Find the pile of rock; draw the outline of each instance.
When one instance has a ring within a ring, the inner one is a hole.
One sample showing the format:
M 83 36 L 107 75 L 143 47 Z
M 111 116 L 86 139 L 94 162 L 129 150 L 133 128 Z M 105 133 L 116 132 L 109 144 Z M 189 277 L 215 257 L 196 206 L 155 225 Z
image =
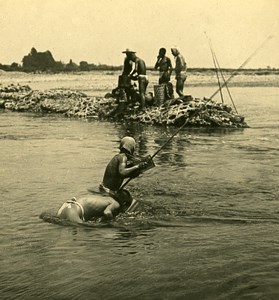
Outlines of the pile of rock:
M 204 99 L 194 98 L 187 96 L 187 99 L 180 98 L 168 101 L 156 108 L 153 108 L 139 115 L 132 115 L 131 118 L 138 121 L 151 124 L 174 125 L 180 126 L 187 120 L 187 125 L 197 126 L 220 127 L 240 128 L 249 127 L 244 121 L 244 117 L 234 112 L 230 106 L 222 103 L 217 103 L 209 99 L 204 98 Z
M 130 121 L 137 121 L 145 124 L 170 125 L 180 126 L 187 120 L 188 126 L 199 126 L 241 128 L 248 127 L 244 120 L 244 117 L 234 112 L 231 107 L 225 104 L 215 102 L 210 99 L 200 99 L 189 96 L 182 98 L 168 100 L 161 105 L 148 107 L 144 112 L 139 110 L 136 106 L 116 99 L 111 97 L 107 98 L 101 97 L 89 97 L 80 91 L 66 90 L 32 91 L 29 86 L 11 85 L 6 87 L 0 87 L 0 108 L 16 111 L 25 111 L 47 113 L 56 113 L 63 114 L 68 117 L 91 118 L 106 120 L 120 121 L 124 119 Z

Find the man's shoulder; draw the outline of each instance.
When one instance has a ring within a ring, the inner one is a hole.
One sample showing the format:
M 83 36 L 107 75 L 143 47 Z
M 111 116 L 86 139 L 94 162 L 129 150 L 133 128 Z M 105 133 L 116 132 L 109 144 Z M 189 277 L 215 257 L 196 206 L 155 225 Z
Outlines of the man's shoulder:
M 171 63 L 171 59 L 168 57 L 166 57 L 167 62 L 170 63 Z
M 183 55 L 181 54 L 179 54 L 178 57 L 183 60 L 185 60 Z
M 126 157 L 124 153 L 119 153 L 115 155 L 114 155 L 108 164 L 109 167 L 111 167 L 115 165 L 120 163 L 125 162 L 125 157 Z
M 144 63 L 144 60 L 141 58 L 137 57 L 137 61 L 143 63 Z
M 116 153 L 115 158 L 120 160 L 127 159 L 127 157 L 125 153 L 121 153 L 121 152 L 117 154 Z

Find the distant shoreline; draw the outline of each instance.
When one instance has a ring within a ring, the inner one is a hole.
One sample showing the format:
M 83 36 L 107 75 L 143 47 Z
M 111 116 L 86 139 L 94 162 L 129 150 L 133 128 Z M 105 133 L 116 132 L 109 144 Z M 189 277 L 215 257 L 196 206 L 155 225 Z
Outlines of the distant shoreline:
M 7 72 L 0 70 L 0 86 L 13 84 L 28 85 L 34 90 L 65 89 L 72 89 L 85 92 L 91 96 L 100 96 L 110 92 L 117 87 L 118 77 L 122 72 L 121 70 L 107 71 L 91 71 L 59 73 L 49 73 L 45 72 L 35 73 L 28 73 L 15 71 L 13 72 Z M 233 74 L 233 78 L 229 82 L 229 87 L 266 87 L 279 88 L 279 71 L 258 69 L 248 69 L 238 70 L 228 69 L 222 73 L 225 79 L 229 79 Z M 211 69 L 197 69 L 191 68 L 188 70 L 187 79 L 185 85 L 186 88 L 195 87 L 211 87 L 217 90 L 218 84 L 215 70 Z M 147 90 L 149 92 L 154 92 L 153 87 L 154 85 L 158 84 L 158 70 L 148 70 L 147 72 L 149 83 Z M 171 79 L 171 83 L 175 84 L 175 77 L 173 72 Z
M 220 69 L 224 74 L 237 72 L 237 74 L 258 75 L 279 75 L 279 69 L 277 68 L 243 68 L 239 69 L 229 68 L 224 68 Z M 0 74 L 3 73 L 12 73 L 35 74 L 68 74 L 97 72 L 102 71 L 109 72 L 122 71 L 122 67 L 116 66 L 107 66 L 105 69 L 101 67 L 93 70 L 87 71 L 65 71 L 61 72 L 43 71 L 28 72 L 18 71 L 8 71 L 1 69 L 0 70 Z M 206 74 L 216 73 L 216 70 L 213 68 L 205 68 L 199 67 L 197 68 L 189 68 L 188 67 L 187 72 L 191 74 L 197 73 Z M 147 71 L 152 72 L 152 71 L 157 72 L 159 71 L 157 70 L 156 70 L 152 67 L 147 67 Z

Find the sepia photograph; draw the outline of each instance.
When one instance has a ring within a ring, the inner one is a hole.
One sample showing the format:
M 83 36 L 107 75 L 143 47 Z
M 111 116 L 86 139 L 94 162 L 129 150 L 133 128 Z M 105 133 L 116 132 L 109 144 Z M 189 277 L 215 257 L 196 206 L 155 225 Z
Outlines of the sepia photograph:
M 279 300 L 279 13 L 279 0 L 57 0 L 0 0 L 0 188 L 1 192 L 0 245 L 0 300 L 7 300 L 162 300 Z

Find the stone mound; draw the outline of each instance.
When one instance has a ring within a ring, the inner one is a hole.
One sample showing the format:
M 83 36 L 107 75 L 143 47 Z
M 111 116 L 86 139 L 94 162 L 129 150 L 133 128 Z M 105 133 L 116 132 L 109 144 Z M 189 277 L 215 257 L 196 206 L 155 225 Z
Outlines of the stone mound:
M 68 117 L 91 118 L 102 120 L 120 121 L 124 119 L 128 121 L 140 122 L 144 124 L 165 125 L 181 126 L 187 119 L 187 126 L 242 128 L 249 127 L 244 120 L 244 117 L 233 111 L 231 107 L 222 103 L 218 103 L 206 98 L 201 99 L 190 96 L 168 100 L 161 105 L 157 106 L 150 106 L 144 111 L 139 110 L 138 106 L 121 101 L 119 101 L 112 97 L 89 97 L 84 93 L 72 90 L 58 90 L 36 91 L 32 90 L 29 86 L 14 85 L 4 86 L 0 86 L 0 108 L 21 112 L 24 111 L 46 113 L 55 113 L 62 114 Z

